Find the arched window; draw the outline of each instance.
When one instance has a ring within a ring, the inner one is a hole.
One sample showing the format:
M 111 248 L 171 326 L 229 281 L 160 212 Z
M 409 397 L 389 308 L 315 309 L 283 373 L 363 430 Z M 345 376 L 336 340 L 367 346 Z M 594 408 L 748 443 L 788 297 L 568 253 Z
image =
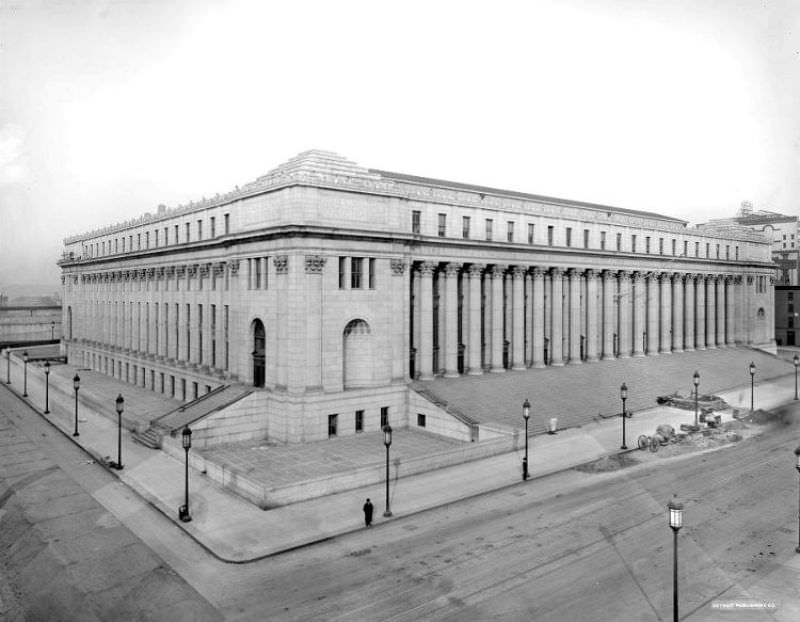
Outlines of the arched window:
M 263 323 L 260 319 L 256 319 L 252 322 L 251 331 L 253 342 L 252 360 L 253 366 L 253 386 L 262 388 L 265 384 L 265 329 Z
M 372 337 L 369 325 L 363 319 L 355 319 L 348 323 L 343 332 L 343 383 L 345 389 L 369 386 L 373 381 L 373 370 Z
M 763 320 L 765 317 L 765 312 L 763 308 L 759 308 L 757 312 L 757 317 L 758 319 Z

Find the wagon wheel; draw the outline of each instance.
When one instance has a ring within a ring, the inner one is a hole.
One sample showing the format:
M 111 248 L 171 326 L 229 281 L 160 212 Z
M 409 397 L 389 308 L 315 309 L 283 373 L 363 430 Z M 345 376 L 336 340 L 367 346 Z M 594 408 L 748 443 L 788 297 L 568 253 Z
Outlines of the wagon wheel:
M 649 438 L 647 437 L 648 436 L 643 434 L 638 437 L 637 444 L 639 449 L 641 450 L 645 450 L 648 446 L 649 442 Z
M 657 452 L 659 448 L 660 444 L 658 437 L 654 436 L 649 439 L 651 440 L 650 441 L 649 448 L 651 452 Z

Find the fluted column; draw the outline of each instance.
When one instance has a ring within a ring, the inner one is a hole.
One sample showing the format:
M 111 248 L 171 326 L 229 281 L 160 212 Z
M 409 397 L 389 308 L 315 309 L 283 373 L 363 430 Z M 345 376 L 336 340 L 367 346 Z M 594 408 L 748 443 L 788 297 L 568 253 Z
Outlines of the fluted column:
M 419 266 L 420 284 L 420 344 L 419 348 L 420 380 L 429 380 L 433 378 L 432 358 L 433 344 L 433 273 L 437 264 L 425 262 Z
M 684 292 L 684 345 L 684 351 L 694 351 L 696 335 L 695 332 L 695 275 L 691 274 L 684 274 L 684 281 L 685 283 Z
M 444 358 L 445 377 L 458 377 L 458 319 L 457 282 L 460 264 L 456 263 L 447 263 L 444 273 L 446 279 L 445 286 L 445 311 L 444 316 L 445 320 L 444 333 L 445 337 Z
M 659 331 L 659 290 L 658 275 L 655 273 L 648 273 L 647 279 L 647 355 L 652 356 L 658 354 Z
M 633 356 L 636 357 L 644 356 L 645 315 L 647 300 L 647 293 L 645 285 L 645 275 L 641 272 L 636 272 L 633 276 L 633 284 L 634 290 L 631 295 L 632 301 L 634 320 L 633 330 L 631 336 L 632 342 Z
M 563 366 L 563 297 L 563 273 L 561 269 L 554 267 L 551 271 L 552 292 L 551 297 L 551 321 L 550 352 L 550 362 L 552 366 Z
M 619 317 L 617 331 L 617 342 L 618 356 L 621 358 L 630 358 L 632 347 L 631 342 L 633 330 L 631 319 L 632 313 L 635 303 L 631 280 L 631 273 L 627 271 L 619 271 L 619 278 L 618 313 Z
M 672 276 L 672 352 L 683 352 L 684 348 L 684 317 L 683 274 L 677 273 Z
M 482 264 L 472 264 L 467 274 L 469 279 L 469 312 L 468 373 L 471 375 L 480 375 L 483 373 L 481 357 L 481 315 L 482 311 L 481 288 L 481 277 L 484 267 Z
M 598 354 L 598 323 L 599 313 L 598 290 L 598 275 L 597 271 L 589 269 L 585 274 L 587 286 L 586 307 L 586 357 L 588 362 L 595 362 L 599 359 Z
M 533 319 L 532 330 L 533 354 L 532 365 L 536 368 L 541 368 L 545 366 L 544 355 L 544 272 L 538 267 L 533 269 L 532 277 L 533 281 L 532 289 L 533 293 L 532 298 L 532 309 Z
M 524 335 L 525 309 L 524 290 L 525 269 L 516 265 L 512 271 L 512 275 L 513 283 L 512 288 L 513 292 L 512 343 L 512 369 L 517 370 L 525 370 Z
M 717 278 L 716 285 L 717 316 L 716 327 L 716 341 L 718 347 L 726 347 L 726 311 L 727 305 L 725 293 L 725 284 L 726 278 L 723 274 Z
M 695 301 L 696 317 L 695 322 L 696 350 L 706 350 L 706 325 L 705 321 L 706 311 L 705 288 L 705 275 L 699 274 L 696 277 L 696 294 Z
M 667 273 L 661 273 L 660 278 L 660 352 L 664 354 L 671 353 L 672 313 L 672 283 L 671 274 Z
M 580 355 L 580 330 L 581 324 L 580 319 L 580 298 L 581 272 L 576 269 L 570 269 L 569 274 L 569 350 L 568 354 L 569 364 L 573 365 L 582 363 Z
M 706 347 L 709 349 L 716 349 L 716 275 L 709 275 L 706 284 Z
M 490 371 L 496 373 L 501 373 L 505 371 L 503 364 L 503 359 L 504 333 L 503 329 L 504 319 L 504 297 L 503 286 L 505 267 L 500 265 L 494 265 L 491 271 L 492 285 L 492 322 L 491 335 L 492 339 L 491 348 L 491 366 Z
M 608 270 L 602 271 L 603 289 L 603 317 L 602 340 L 602 360 L 609 360 L 614 359 L 614 338 L 616 323 L 616 315 L 614 311 L 615 280 L 614 273 Z

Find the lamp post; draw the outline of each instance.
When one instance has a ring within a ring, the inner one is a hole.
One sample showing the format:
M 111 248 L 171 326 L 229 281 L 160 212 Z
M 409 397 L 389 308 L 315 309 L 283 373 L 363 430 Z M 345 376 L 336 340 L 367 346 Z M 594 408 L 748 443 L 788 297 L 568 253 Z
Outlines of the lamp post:
M 695 371 L 693 375 L 693 379 L 695 398 L 695 419 L 694 424 L 695 428 L 699 428 L 698 413 L 698 402 L 699 396 L 698 396 L 700 377 L 699 372 Z
M 6 349 L 5 353 L 7 364 L 7 377 L 6 384 L 11 384 L 10 375 L 10 349 Z
M 669 525 L 673 531 L 674 537 L 673 576 L 673 621 L 678 622 L 679 618 L 678 593 L 678 542 L 677 537 L 679 529 L 682 527 L 683 517 L 683 503 L 678 500 L 675 494 L 668 504 L 669 518 Z
M 391 426 L 387 424 L 382 429 L 384 436 L 384 444 L 386 448 L 386 481 L 385 510 L 383 514 L 384 517 L 391 517 L 392 513 L 390 509 L 390 500 L 389 489 L 390 473 L 389 466 L 390 448 L 392 441 L 392 430 Z
M 622 444 L 620 449 L 627 450 L 628 448 L 626 444 L 626 410 L 627 390 L 628 392 L 627 386 L 624 381 L 620 388 L 620 395 L 622 402 Z
M 118 458 L 117 463 L 111 462 L 109 466 L 118 470 L 124 469 L 121 459 L 122 433 L 121 435 L 122 427 L 121 419 L 124 408 L 124 398 L 119 394 L 115 401 L 116 409 L 118 416 Z
M 797 553 L 800 553 L 800 490 L 799 488 L 798 499 L 798 545 L 795 549 Z M 800 445 L 794 451 L 796 458 L 796 469 L 800 475 Z
M 76 373 L 73 379 L 73 384 L 75 395 L 75 423 L 73 437 L 79 437 L 78 424 L 78 393 L 80 386 L 80 376 Z
M 51 341 L 54 341 L 54 334 L 55 322 L 53 321 L 51 321 Z
M 793 358 L 793 362 L 795 370 L 795 394 L 794 399 L 798 401 L 798 366 L 800 366 L 800 358 L 796 353 Z
M 528 465 L 528 425 L 530 413 L 530 404 L 527 397 L 523 404 L 523 416 L 525 423 L 525 453 L 522 465 L 522 477 L 523 481 L 527 480 L 529 476 Z
M 191 521 L 191 517 L 189 513 L 189 475 L 188 454 L 191 447 L 191 440 L 192 432 L 188 425 L 184 427 L 182 434 L 182 445 L 185 451 L 185 504 L 179 507 L 179 519 L 183 522 L 187 522 Z
M 49 361 L 45 361 L 44 370 L 46 381 L 45 407 L 44 414 L 50 414 L 49 407 L 49 383 L 50 365 Z
M 755 362 L 751 362 L 749 366 L 749 372 L 751 376 L 751 413 L 754 409 L 754 376 L 756 371 L 756 367 L 754 363 Z
M 27 390 L 27 365 L 29 360 L 27 351 L 23 352 L 24 372 L 23 396 L 24 397 L 28 397 Z

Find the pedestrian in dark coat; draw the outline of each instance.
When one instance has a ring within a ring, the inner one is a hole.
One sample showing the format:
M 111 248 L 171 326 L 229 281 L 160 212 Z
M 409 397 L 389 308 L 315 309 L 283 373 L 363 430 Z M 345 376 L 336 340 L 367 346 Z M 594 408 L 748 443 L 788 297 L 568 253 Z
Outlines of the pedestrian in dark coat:
M 364 514 L 365 520 L 365 524 L 368 528 L 371 525 L 373 513 L 373 505 L 368 497 L 363 507 Z

